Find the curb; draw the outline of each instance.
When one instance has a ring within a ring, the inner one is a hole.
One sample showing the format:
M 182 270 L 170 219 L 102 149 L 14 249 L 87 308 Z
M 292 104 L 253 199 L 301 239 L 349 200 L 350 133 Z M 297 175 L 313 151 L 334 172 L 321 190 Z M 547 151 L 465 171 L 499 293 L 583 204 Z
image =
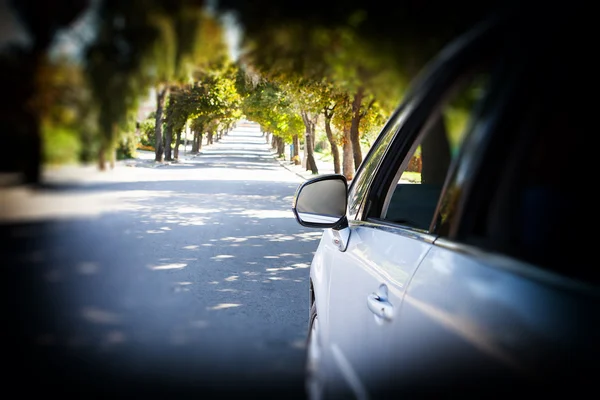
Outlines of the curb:
M 310 177 L 307 177 L 291 169 L 288 165 L 281 161 L 277 159 L 276 154 L 276 153 L 271 152 L 272 155 L 274 160 L 278 162 L 280 166 L 284 167 L 284 168 L 298 176 L 306 181 L 307 180 L 312 179 L 312 177 L 316 177 L 320 175 L 321 174 L 315 174 Z

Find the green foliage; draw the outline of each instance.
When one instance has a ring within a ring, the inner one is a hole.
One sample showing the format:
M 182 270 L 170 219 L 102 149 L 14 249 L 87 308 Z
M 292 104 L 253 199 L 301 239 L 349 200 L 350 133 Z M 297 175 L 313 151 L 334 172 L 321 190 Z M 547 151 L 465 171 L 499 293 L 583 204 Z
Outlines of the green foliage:
M 71 128 L 63 126 L 51 126 L 46 124 L 42 128 L 42 136 L 44 143 L 43 153 L 44 163 L 53 165 L 74 163 L 78 162 L 82 144 L 81 143 L 78 132 Z
M 156 124 L 155 112 L 151 112 L 147 118 L 139 123 L 140 140 L 140 144 L 147 146 L 153 146 L 155 141 L 155 122 Z
M 140 143 L 139 138 L 133 133 L 128 133 L 122 135 L 116 149 L 117 159 L 130 159 L 136 157 L 136 151 Z
M 189 80 L 191 68 L 188 63 L 195 61 L 193 51 L 197 48 L 195 41 L 199 36 L 188 36 L 190 32 L 196 32 L 203 12 L 203 2 L 192 0 L 133 0 L 129 1 L 105 0 L 99 6 L 99 27 L 95 42 L 87 49 L 86 60 L 91 84 L 99 111 L 98 117 L 102 141 L 111 147 L 120 142 L 120 134 L 130 131 L 122 127 L 128 123 L 131 113 L 137 110 L 139 98 L 145 94 L 150 86 Z
M 236 88 L 236 80 L 238 73 L 237 68 L 233 63 L 220 61 L 212 63 L 201 70 L 197 70 L 194 74 L 194 84 L 172 88 L 166 112 L 166 126 L 174 133 L 180 132 L 184 127 L 188 119 L 194 121 L 192 128 L 201 128 L 222 129 L 241 117 L 240 103 L 241 99 Z
M 277 51 L 263 49 L 273 60 L 278 52 L 286 59 L 285 63 L 296 67 L 309 66 L 301 60 L 319 61 L 319 57 L 312 54 L 317 45 L 338 51 L 338 46 L 344 46 L 348 38 L 341 37 L 348 30 L 353 42 L 358 43 L 355 39 L 359 38 L 364 45 L 356 45 L 370 52 L 370 58 L 379 65 L 376 70 L 402 74 L 404 82 L 411 79 L 426 62 L 448 41 L 466 30 L 500 4 L 506 3 L 493 0 L 484 2 L 399 1 L 390 6 L 362 0 L 332 0 L 325 2 L 318 0 L 305 0 L 300 7 L 291 7 L 285 2 L 274 0 L 256 0 L 249 2 L 230 0 L 222 0 L 218 2 L 219 9 L 235 11 L 246 35 L 245 42 L 250 49 L 267 46 Z M 316 37 L 312 41 L 310 31 Z M 303 53 L 301 45 L 308 51 Z M 265 57 L 266 66 L 270 60 Z M 310 68 L 317 68 L 314 63 Z
M 119 137 L 116 149 L 117 159 L 125 159 L 134 158 L 136 155 L 136 150 L 140 143 L 141 139 L 137 132 L 136 126 L 137 124 L 135 120 L 135 112 L 131 112 L 128 117 L 119 127 Z
M 97 142 L 97 132 L 96 125 L 97 111 L 92 100 L 92 94 L 82 68 L 78 63 L 68 59 L 59 57 L 45 62 L 38 71 L 36 76 L 37 90 L 33 103 L 41 120 L 41 132 L 45 162 L 56 164 L 63 162 L 71 163 L 80 160 L 86 162 L 90 160 L 90 151 L 95 149 Z M 64 151 L 59 148 L 64 145 Z

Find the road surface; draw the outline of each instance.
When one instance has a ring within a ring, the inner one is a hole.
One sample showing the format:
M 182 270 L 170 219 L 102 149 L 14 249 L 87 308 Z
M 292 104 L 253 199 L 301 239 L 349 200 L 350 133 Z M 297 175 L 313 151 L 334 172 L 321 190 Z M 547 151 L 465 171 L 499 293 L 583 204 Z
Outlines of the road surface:
M 233 394 L 259 394 L 266 398 L 303 398 L 304 349 L 308 315 L 309 264 L 322 232 L 301 227 L 294 221 L 291 207 L 292 196 L 302 179 L 278 165 L 258 129 L 242 125 L 200 155 L 176 164 L 158 167 L 122 167 L 103 173 L 90 169 L 67 168 L 46 173 L 47 186 L 34 192 L 21 188 L 3 189 L 0 234 L 4 248 L 3 258 L 6 328 L 4 362 L 19 393 L 63 394 L 69 392 L 85 395 L 103 393 L 116 397 L 164 395 L 195 398 Z

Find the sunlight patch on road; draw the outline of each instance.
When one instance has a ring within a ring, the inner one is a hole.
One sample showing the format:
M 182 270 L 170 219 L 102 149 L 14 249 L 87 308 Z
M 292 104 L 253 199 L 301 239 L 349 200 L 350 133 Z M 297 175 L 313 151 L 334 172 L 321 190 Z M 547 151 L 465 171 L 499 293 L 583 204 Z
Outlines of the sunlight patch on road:
M 149 210 L 149 206 L 138 205 L 137 200 L 145 200 L 156 198 L 173 196 L 171 191 L 159 191 L 161 192 L 142 190 L 114 191 L 99 191 L 88 193 L 35 190 L 18 187 L 14 188 L 2 189 L 0 196 L 0 220 L 10 221 L 37 220 L 52 218 L 71 218 L 98 217 L 104 213 L 120 211 L 140 211 Z
M 148 268 L 152 269 L 153 270 L 164 270 L 177 269 L 181 269 L 187 266 L 187 264 L 183 263 L 175 263 L 173 264 L 169 264 L 154 266 L 149 265 Z
M 229 277 L 228 277 L 223 280 L 230 282 L 236 281 L 239 277 L 240 276 L 234 275 Z
M 294 270 L 296 268 L 290 267 L 282 267 L 280 268 L 266 268 L 266 271 L 269 272 L 286 271 L 290 270 Z
M 220 209 L 213 209 L 194 207 L 186 206 L 188 207 L 183 207 L 175 208 L 174 211 L 176 213 L 198 213 L 198 214 L 202 213 L 206 214 L 207 213 L 218 213 L 224 211 Z
M 290 344 L 292 348 L 303 349 L 307 348 L 306 347 L 306 339 L 299 339 L 294 341 Z
M 217 289 L 215 290 L 219 292 L 230 293 L 236 293 L 241 295 L 245 295 L 250 293 L 250 292 L 246 290 L 242 290 L 227 288 L 225 289 Z
M 298 264 L 293 264 L 292 267 L 296 268 L 294 269 L 303 268 L 309 268 L 310 266 L 310 264 L 306 263 L 296 263 Z
M 313 232 L 309 232 L 297 234 L 295 234 L 295 237 L 300 239 L 300 241 L 304 242 L 308 242 L 318 240 L 320 239 L 323 233 L 322 229 L 321 231 Z
M 110 312 L 93 307 L 86 307 L 81 310 L 82 317 L 86 320 L 90 322 L 101 324 L 117 324 L 121 322 L 121 318 L 118 314 Z
M 248 238 L 242 237 L 226 237 L 219 240 L 224 241 L 240 242 L 243 242 L 248 240 Z
M 277 259 L 280 257 L 276 256 L 265 256 L 262 258 L 269 259 Z
M 180 226 L 202 226 L 210 223 L 211 217 L 192 216 L 188 215 L 182 215 L 176 222 Z M 173 218 L 172 217 L 173 213 L 170 213 L 169 217 Z M 164 219 L 168 216 L 163 216 L 162 218 Z M 161 216 L 157 217 L 161 219 Z
M 98 269 L 98 264 L 93 262 L 83 262 L 78 264 L 76 268 L 79 273 L 84 275 L 88 275 L 96 273 Z
M 279 236 L 272 235 L 275 237 L 270 238 L 269 241 L 274 242 L 279 242 L 290 241 L 295 240 L 294 236 L 286 235 L 277 235 Z
M 219 239 L 212 239 L 209 241 L 218 241 L 216 240 L 238 243 L 253 240 L 257 240 L 273 242 L 283 242 L 292 241 L 309 242 L 321 239 L 322 231 L 318 232 L 309 232 L 290 235 L 288 234 L 276 234 L 254 235 L 239 237 L 230 236 Z M 298 254 L 288 253 L 283 253 L 287 256 L 299 256 Z M 253 247 L 259 247 L 264 246 L 261 244 L 252 244 Z
M 294 214 L 290 211 L 276 210 L 245 210 L 241 212 L 233 213 L 231 214 L 236 215 L 241 215 L 259 219 L 287 218 L 294 218 Z
M 119 344 L 125 342 L 126 340 L 125 334 L 123 332 L 114 330 L 116 331 L 112 331 L 108 332 L 104 338 L 104 344 L 111 345 Z
M 233 308 L 241 306 L 241 304 L 233 303 L 221 303 L 217 305 L 212 307 L 209 307 L 206 309 L 211 310 L 218 310 L 230 308 Z
M 223 259 L 234 258 L 236 257 L 232 255 L 221 254 L 223 255 L 218 255 L 210 258 L 215 260 L 219 259 Z
M 190 324 L 192 327 L 202 329 L 208 327 L 209 325 L 208 321 L 200 320 L 196 320 L 198 321 L 191 321 Z
M 192 250 L 198 249 L 200 247 L 197 245 L 190 245 L 188 246 L 184 246 L 183 249 Z

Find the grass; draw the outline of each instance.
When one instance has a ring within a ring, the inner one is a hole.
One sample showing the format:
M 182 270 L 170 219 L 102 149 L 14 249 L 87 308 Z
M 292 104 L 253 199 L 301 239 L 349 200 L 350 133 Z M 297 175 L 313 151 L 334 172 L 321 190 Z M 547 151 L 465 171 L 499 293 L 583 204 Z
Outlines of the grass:
M 333 157 L 330 151 L 323 152 L 315 151 L 315 156 L 321 160 L 327 162 L 333 162 Z

